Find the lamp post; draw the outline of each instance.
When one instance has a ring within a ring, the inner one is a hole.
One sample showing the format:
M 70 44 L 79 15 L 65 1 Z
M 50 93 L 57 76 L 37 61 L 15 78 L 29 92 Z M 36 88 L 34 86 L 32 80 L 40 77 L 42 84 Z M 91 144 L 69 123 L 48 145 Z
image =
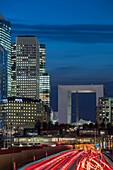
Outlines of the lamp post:
M 7 124 L 5 124 L 4 128 L 5 126 L 4 133 L 4 139 L 5 139 L 4 143 L 4 147 L 7 148 Z
M 95 146 L 97 142 L 97 131 L 95 127 Z
M 12 122 L 11 124 L 11 148 L 12 146 Z
M 19 125 L 18 127 L 18 147 L 19 145 Z
M 19 119 L 20 113 L 19 112 L 15 115 L 17 115 L 17 120 L 18 124 L 17 129 L 17 133 L 18 143 L 18 147 L 19 145 Z
M 78 122 L 79 118 L 78 111 L 78 90 L 76 93 L 76 117 L 77 127 L 78 129 Z

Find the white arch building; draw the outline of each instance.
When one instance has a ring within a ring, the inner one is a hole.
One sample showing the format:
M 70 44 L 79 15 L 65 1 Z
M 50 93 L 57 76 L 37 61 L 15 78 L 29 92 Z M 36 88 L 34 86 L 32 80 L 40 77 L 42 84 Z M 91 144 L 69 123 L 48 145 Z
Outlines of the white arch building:
M 103 97 L 104 95 L 104 86 L 102 85 L 59 85 L 58 88 L 58 121 L 61 125 L 61 123 L 67 124 L 71 124 L 72 123 L 71 119 L 72 115 L 71 106 L 72 102 L 71 104 L 71 94 L 74 93 L 94 93 L 95 91 L 96 95 L 96 107 L 98 104 L 98 99 L 99 97 Z M 78 116 L 77 114 L 76 117 Z

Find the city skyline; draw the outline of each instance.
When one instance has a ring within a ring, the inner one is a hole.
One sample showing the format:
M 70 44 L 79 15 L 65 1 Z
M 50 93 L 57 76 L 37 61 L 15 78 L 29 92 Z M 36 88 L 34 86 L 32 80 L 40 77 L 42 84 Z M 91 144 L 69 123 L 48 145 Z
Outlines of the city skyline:
M 38 2 L 34 0 L 32 2 L 28 0 L 27 4 L 21 0 L 15 3 L 13 1 L 9 1 L 5 0 L 0 7 L 1 13 L 11 22 L 12 26 L 12 33 L 13 41 L 15 40 L 15 36 L 22 35 L 36 35 L 40 43 L 46 44 L 47 54 L 47 72 L 50 72 L 51 78 L 52 92 L 55 91 L 54 96 L 58 94 L 56 88 L 58 84 L 80 84 L 105 83 L 113 81 L 113 62 L 112 58 L 113 54 L 113 12 L 112 10 L 113 6 L 113 2 L 110 0 L 94 0 L 96 1 L 81 0 L 78 2 L 73 0 L 64 2 L 59 0 L 54 2 L 50 0 L 41 2 Z M 53 103 L 53 107 L 56 108 L 54 101 Z

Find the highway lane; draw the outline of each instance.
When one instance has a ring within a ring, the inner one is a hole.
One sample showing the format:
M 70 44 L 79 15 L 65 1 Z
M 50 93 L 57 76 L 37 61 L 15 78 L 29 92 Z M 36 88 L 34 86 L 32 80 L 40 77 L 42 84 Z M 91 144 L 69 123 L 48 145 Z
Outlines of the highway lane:
M 55 156 L 50 156 L 45 159 L 40 160 L 42 161 L 37 161 L 29 165 L 27 165 L 24 167 L 19 169 L 22 170 L 36 170 L 49 169 L 47 170 L 51 169 L 53 170 L 58 168 L 62 169 L 66 169 L 65 168 L 70 166 L 76 158 L 80 155 L 80 151 L 79 151 L 77 150 L 68 150 L 70 151 L 65 151 L 58 154 L 53 155 Z M 85 151 L 81 151 L 82 152 L 83 152 Z
M 57 154 L 53 156 L 49 156 L 49 157 L 41 161 L 28 166 L 28 167 L 23 168 L 23 170 L 43 170 L 41 169 L 48 170 L 50 169 L 54 170 L 60 168 L 60 169 L 64 169 L 70 166 L 75 159 L 80 155 L 80 151 L 79 151 L 77 150 L 70 150 L 68 151 L 67 151 Z M 85 151 L 81 151 L 82 153 L 83 152 Z
M 62 152 L 58 154 L 52 155 L 54 156 L 50 156 L 40 161 L 37 161 L 32 164 L 31 164 L 20 169 L 21 170 L 68 170 L 95 170 L 113 170 L 113 166 L 112 168 L 106 161 L 103 156 L 101 152 L 92 152 L 88 150 L 89 151 L 83 150 L 82 151 L 76 150 L 71 150 L 63 152 Z
M 113 170 L 113 166 L 112 168 L 106 161 L 103 156 L 101 152 L 87 152 L 85 156 L 80 159 L 78 164 L 76 166 L 76 170 L 85 170 L 83 169 L 90 170 L 95 170 L 93 169 L 100 170 Z

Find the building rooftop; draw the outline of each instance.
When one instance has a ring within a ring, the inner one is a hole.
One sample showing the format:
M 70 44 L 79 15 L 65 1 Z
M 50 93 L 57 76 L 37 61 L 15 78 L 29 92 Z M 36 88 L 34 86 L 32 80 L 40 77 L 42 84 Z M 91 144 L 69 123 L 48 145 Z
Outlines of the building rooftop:
M 15 97 L 8 97 L 7 99 L 3 99 L 2 102 L 13 101 L 14 101 L 14 100 L 18 102 L 18 101 L 22 101 L 35 102 L 42 102 L 41 99 L 35 99 L 22 97 L 17 97 L 13 96 Z
M 21 38 L 26 37 L 35 37 L 37 36 L 27 35 L 21 35 L 16 37 L 23 37 Z
M 88 124 L 89 125 L 91 123 L 95 124 L 93 123 L 95 122 L 92 122 L 89 120 L 90 121 L 81 119 L 77 122 L 71 124 L 76 125 L 81 125 Z

